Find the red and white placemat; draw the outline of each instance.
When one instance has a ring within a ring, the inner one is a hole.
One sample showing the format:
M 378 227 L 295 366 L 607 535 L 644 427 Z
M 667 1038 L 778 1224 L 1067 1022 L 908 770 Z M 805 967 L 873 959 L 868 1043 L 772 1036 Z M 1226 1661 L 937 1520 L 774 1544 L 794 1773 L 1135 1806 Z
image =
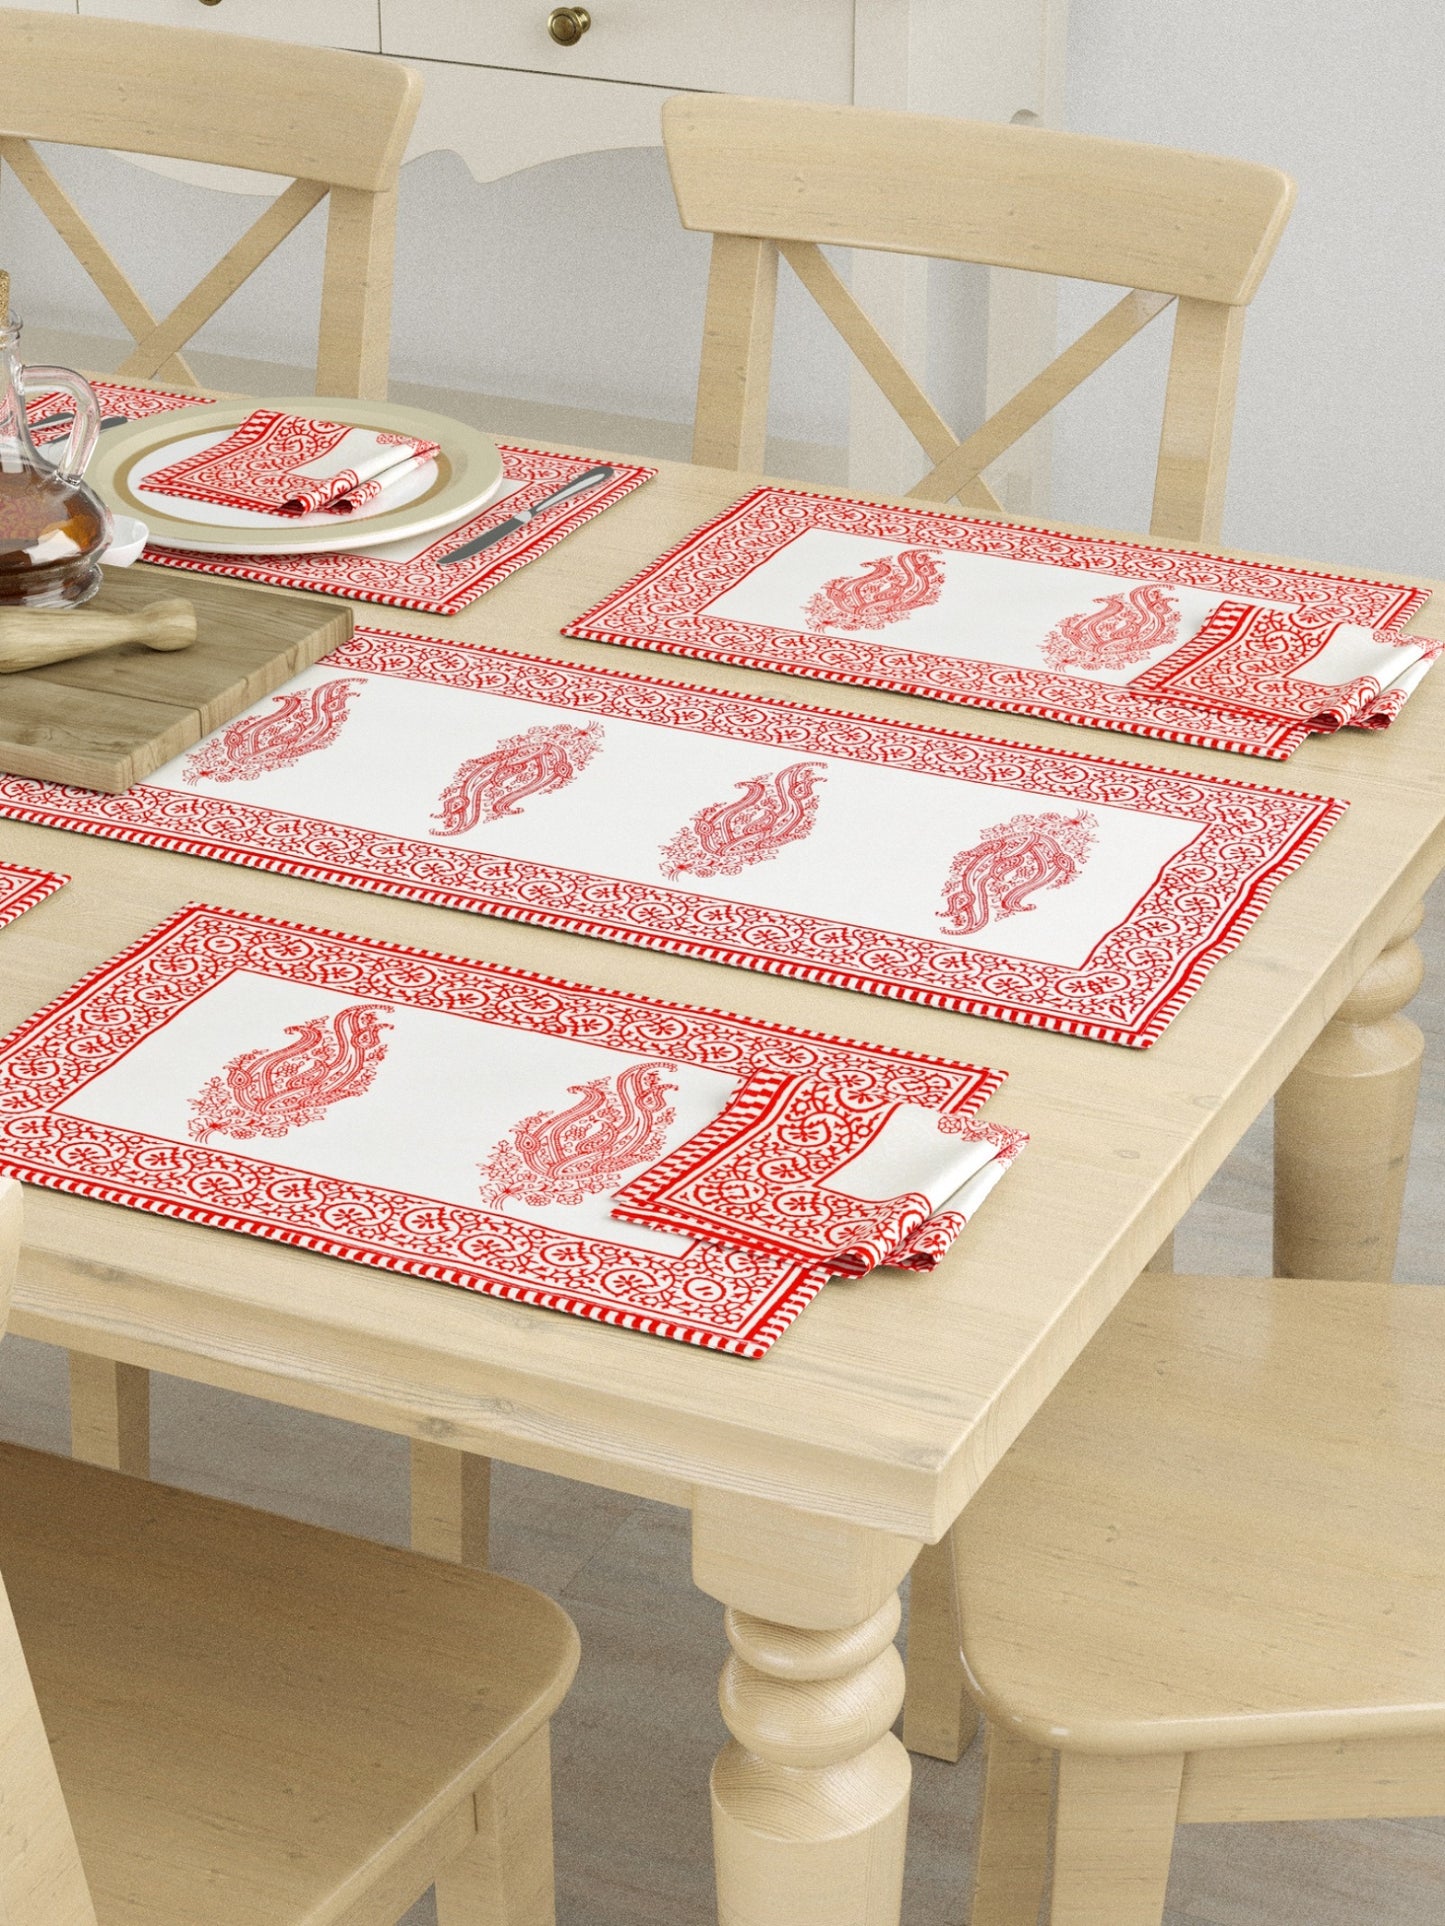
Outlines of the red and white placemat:
M 1424 589 L 762 486 L 565 628 L 568 635 L 1281 759 L 1315 731 L 1387 725 L 1442 646 L 1400 632 L 1428 596 Z
M 0 927 L 4 926 L 64 886 L 70 880 L 66 875 L 0 862 Z
M 566 455 L 497 442 L 506 479 L 501 490 L 476 515 L 453 528 L 380 547 L 317 555 L 221 556 L 149 546 L 145 560 L 184 570 L 243 579 L 271 586 L 330 594 L 370 603 L 442 615 L 455 614 L 520 567 L 542 555 L 575 530 L 652 478 L 657 471 L 643 466 L 612 463 L 613 477 L 500 539 L 472 558 L 445 566 L 440 559 L 487 530 L 518 515 L 597 464 L 597 458 Z
M 770 1070 L 874 1092 L 954 1125 L 971 1117 L 1002 1081 L 1002 1073 L 406 948 L 194 904 L 187 906 L 0 1041 L 0 1171 L 34 1183 L 753 1357 L 761 1355 L 826 1282 L 827 1265 L 619 1223 L 610 1214 L 611 1195 L 626 1179 L 697 1135 L 748 1078 Z
M 367 550 L 287 556 L 214 555 L 148 546 L 143 559 L 154 564 L 439 615 L 455 614 L 519 568 L 541 556 L 574 531 L 654 477 L 657 471 L 647 466 L 609 461 L 612 477 L 501 539 L 471 559 L 443 566 L 441 558 L 491 528 L 522 513 L 599 463 L 596 456 L 577 457 L 497 442 L 506 480 L 501 490 L 477 514 L 451 529 Z M 126 413 L 130 419 L 209 401 L 211 396 L 157 393 L 100 381 L 94 383 L 104 413 Z M 29 402 L 27 411 L 38 420 L 64 399 L 53 395 Z M 67 431 L 62 427 L 41 431 L 36 440 L 53 440 Z
M 0 776 L 0 815 L 136 842 L 1120 1043 L 1150 1044 L 1344 809 L 1340 802 L 1216 778 L 1197 777 L 410 636 L 363 632 L 124 796 Z
M 215 397 L 200 393 L 135 387 L 97 378 L 91 383 L 99 401 L 102 418 L 123 415 L 131 422 L 157 414 L 213 402 Z M 68 416 L 73 406 L 70 397 L 58 390 L 28 397 L 26 407 L 34 443 L 39 447 L 64 438 L 69 432 L 68 420 L 57 423 L 51 419 L 61 411 Z M 37 428 L 34 424 L 47 421 L 52 425 Z

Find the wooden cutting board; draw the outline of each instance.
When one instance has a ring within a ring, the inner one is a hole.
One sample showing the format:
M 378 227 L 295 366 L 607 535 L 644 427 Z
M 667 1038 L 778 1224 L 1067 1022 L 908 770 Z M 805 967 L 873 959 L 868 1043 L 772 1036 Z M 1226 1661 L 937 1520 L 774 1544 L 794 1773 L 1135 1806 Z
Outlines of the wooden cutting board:
M 193 603 L 198 619 L 198 641 L 180 653 L 156 653 L 130 644 L 89 657 L 0 676 L 0 771 L 119 794 L 349 638 L 355 625 L 351 609 L 329 600 L 228 580 L 142 566 L 109 573 L 91 606 L 123 612 L 163 598 L 179 596 Z

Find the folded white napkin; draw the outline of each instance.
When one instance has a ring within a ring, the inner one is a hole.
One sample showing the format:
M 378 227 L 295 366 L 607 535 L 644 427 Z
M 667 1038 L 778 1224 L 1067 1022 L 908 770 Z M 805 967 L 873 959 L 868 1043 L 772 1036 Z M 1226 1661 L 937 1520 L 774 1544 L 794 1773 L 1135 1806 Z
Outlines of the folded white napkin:
M 861 1276 L 882 1265 L 931 1271 L 1028 1140 L 1026 1132 L 893 1100 L 881 1080 L 824 1081 L 812 1076 L 766 1071 L 747 1077 L 726 1107 L 711 1123 L 614 1194 L 611 1209 L 616 1219 L 816 1264 L 830 1276 Z
M 351 513 L 375 500 L 403 466 L 408 474 L 440 452 L 437 443 L 415 437 L 294 416 L 272 409 L 257 409 L 223 441 L 146 476 L 146 491 L 253 511 L 292 516 L 314 512 Z

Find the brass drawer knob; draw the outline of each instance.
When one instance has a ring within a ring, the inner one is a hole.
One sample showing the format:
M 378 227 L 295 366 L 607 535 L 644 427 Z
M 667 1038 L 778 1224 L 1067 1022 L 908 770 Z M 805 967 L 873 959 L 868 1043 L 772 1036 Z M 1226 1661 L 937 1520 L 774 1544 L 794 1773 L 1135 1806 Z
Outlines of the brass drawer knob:
M 589 11 L 585 7 L 566 6 L 554 8 L 548 16 L 547 29 L 550 36 L 555 43 L 562 46 L 574 46 L 590 28 L 592 23 Z M 217 0 L 207 0 L 213 5 Z

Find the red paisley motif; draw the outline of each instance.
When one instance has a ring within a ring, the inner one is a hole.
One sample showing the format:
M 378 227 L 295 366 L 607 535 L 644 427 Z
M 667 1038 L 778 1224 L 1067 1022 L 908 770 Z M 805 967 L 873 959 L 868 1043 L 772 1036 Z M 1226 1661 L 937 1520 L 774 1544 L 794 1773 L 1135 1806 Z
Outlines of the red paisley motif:
M 651 883 L 590 873 L 253 805 L 232 792 L 219 797 L 141 784 L 115 796 L 0 774 L 0 816 L 418 901 L 768 970 L 853 989 L 1142 1047 L 1156 1038 L 1220 957 L 1240 941 L 1281 879 L 1300 866 L 1342 812 L 1344 804 L 1221 778 L 1169 774 L 1093 757 L 802 708 L 779 700 L 727 695 L 683 684 L 365 631 L 331 658 L 336 669 L 525 700 L 544 716 L 582 715 L 695 733 L 773 760 L 802 753 L 866 769 L 906 768 L 927 779 L 927 808 L 949 813 L 959 783 L 1023 792 L 1027 807 L 1072 812 L 1095 805 L 1192 822 L 1191 839 L 1124 919 L 1101 938 L 1086 972 L 942 936 L 876 931 L 860 906 L 858 922 L 842 923 L 773 902 L 729 901 L 655 876 Z M 675 1047 L 643 1034 L 636 1050 L 650 1056 Z
M 318 686 L 272 697 L 276 707 L 270 715 L 239 718 L 193 752 L 185 765 L 184 778 L 189 781 L 210 780 L 216 782 L 249 781 L 268 773 L 290 767 L 306 756 L 329 747 L 339 734 L 357 692 L 366 685 L 361 677 L 338 678 Z
M 902 619 L 917 609 L 931 606 L 939 600 L 945 582 L 942 561 L 927 549 L 909 548 L 895 555 L 884 555 L 867 564 L 860 574 L 833 578 L 809 599 L 804 613 L 813 628 L 829 627 L 850 630 L 878 630 Z
M 441 837 L 461 834 L 480 824 L 522 814 L 520 804 L 530 796 L 553 793 L 571 784 L 603 744 L 603 727 L 595 722 L 581 728 L 566 724 L 539 726 L 501 740 L 491 753 L 464 762 L 440 797 L 431 835 Z
M 668 877 L 736 875 L 751 865 L 771 859 L 784 846 L 807 838 L 815 824 L 818 807 L 817 788 L 827 777 L 824 763 L 804 762 L 735 784 L 742 798 L 705 807 L 662 848 L 661 870 Z
M 974 935 L 993 921 L 1001 921 L 1037 907 L 1024 899 L 1042 890 L 1061 888 L 1077 878 L 1088 858 L 1096 835 L 1097 818 L 1085 810 L 1069 818 L 1055 812 L 1021 814 L 985 830 L 979 842 L 957 854 L 944 887 L 944 924 L 949 935 Z
M 1148 583 L 1125 593 L 1095 597 L 1095 611 L 1064 617 L 1043 641 L 1043 654 L 1056 671 L 1072 667 L 1087 670 L 1119 669 L 1135 663 L 1158 648 L 1175 642 L 1179 623 L 1179 609 L 1173 595 Z
M 333 1104 L 365 1093 L 387 1053 L 381 1033 L 393 1027 L 380 1019 L 392 1006 L 359 1004 L 346 1007 L 334 1016 L 323 1016 L 286 1027 L 284 1034 L 297 1041 L 270 1049 L 257 1049 L 237 1055 L 192 1100 L 191 1137 L 203 1144 L 217 1131 L 238 1139 L 284 1136 L 291 1130 L 320 1120 Z
M 617 1074 L 568 1087 L 578 1101 L 565 1109 L 537 1112 L 521 1120 L 479 1165 L 483 1204 L 497 1210 L 513 1197 L 531 1206 L 574 1205 L 616 1186 L 626 1171 L 658 1157 L 676 1112 L 668 1097 L 677 1085 L 664 1081 L 661 1072 L 676 1068 L 670 1062 L 649 1062 L 631 1066 Z

